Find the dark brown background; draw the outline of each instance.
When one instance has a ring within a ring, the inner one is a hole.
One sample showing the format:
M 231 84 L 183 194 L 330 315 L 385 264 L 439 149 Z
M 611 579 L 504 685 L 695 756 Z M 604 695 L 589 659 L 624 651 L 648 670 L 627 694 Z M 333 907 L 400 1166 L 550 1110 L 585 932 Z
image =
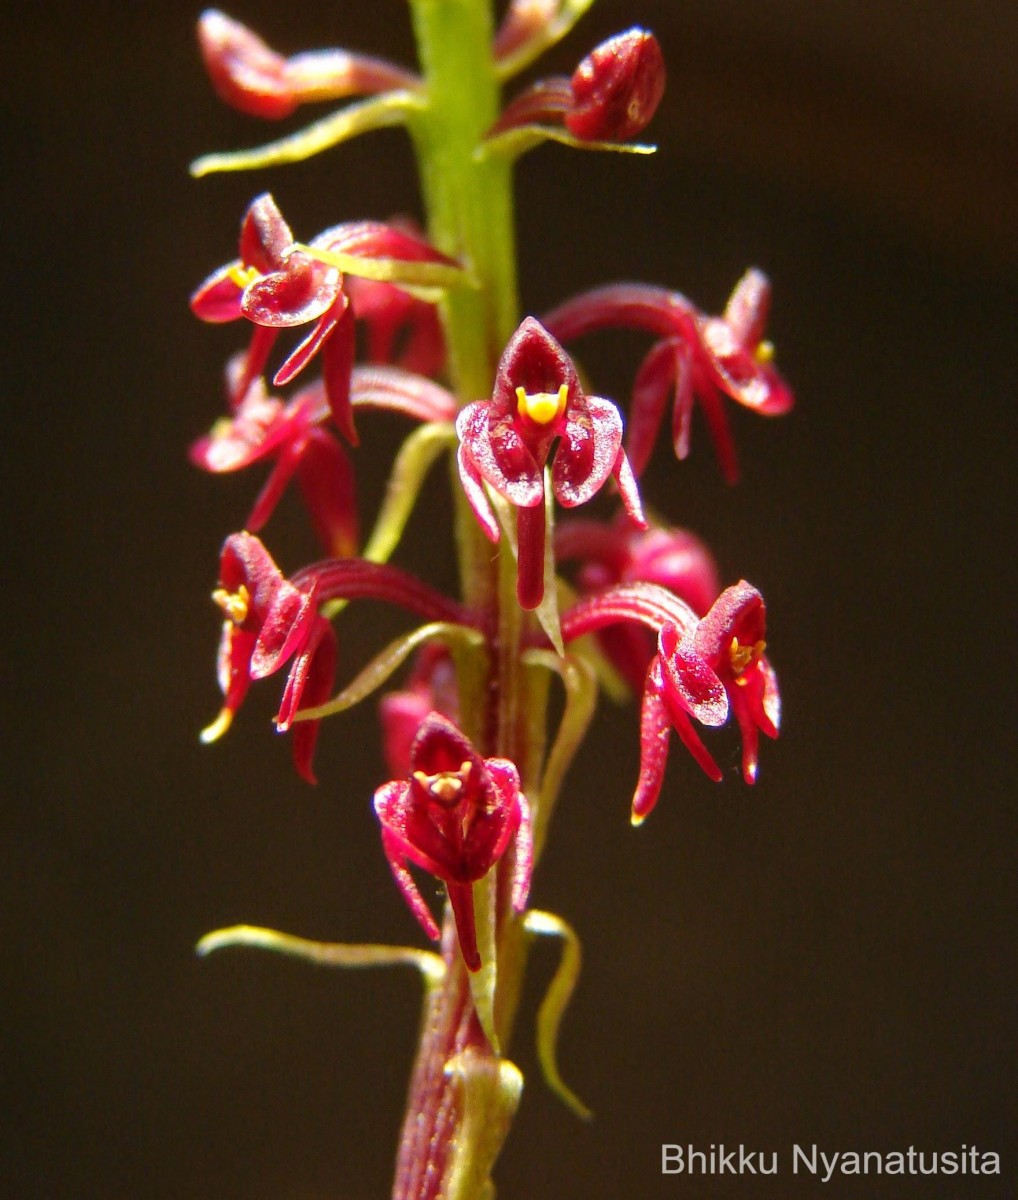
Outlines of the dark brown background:
M 587 968 L 561 1043 L 564 1072 L 598 1113 L 595 1125 L 580 1125 L 541 1086 L 529 1022 L 553 956 L 539 951 L 514 1054 L 529 1077 L 522 1113 L 497 1173 L 502 1197 L 1002 1196 L 1015 1194 L 1013 694 L 1015 131 L 1015 7 L 1005 2 L 602 1 L 552 64 L 566 70 L 597 40 L 637 20 L 658 30 L 672 71 L 651 162 L 537 151 L 519 171 L 524 303 L 537 312 L 575 288 L 623 275 L 673 284 L 715 311 L 748 263 L 775 279 L 774 339 L 801 406 L 781 424 L 734 414 L 746 479 L 731 493 L 719 483 L 702 433 L 684 469 L 658 454 L 647 486 L 655 505 L 713 540 L 728 580 L 744 574 L 765 591 L 788 718 L 780 744 L 765 747 L 760 786 L 710 785 L 676 752 L 659 811 L 635 834 L 625 818 L 636 762 L 634 713 L 604 710 L 569 790 L 533 896 L 583 931 Z M 324 938 L 403 941 L 419 936 L 387 876 L 368 802 L 382 772 L 368 707 L 326 730 L 316 791 L 298 783 L 268 725 L 276 689 L 261 687 L 226 742 L 206 750 L 194 736 L 217 707 L 212 667 L 217 621 L 208 599 L 220 539 L 243 519 L 256 480 L 215 481 L 188 468 L 183 447 L 219 413 L 219 363 L 237 339 L 194 323 L 185 309 L 190 288 L 231 253 L 240 212 L 254 191 L 270 185 L 298 232 L 417 205 L 402 135 L 383 134 L 288 172 L 190 182 L 184 165 L 201 151 L 262 141 L 266 129 L 217 105 L 196 63 L 189 5 L 46 5 L 5 21 L 3 74 L 5 421 L 2 882 L 4 1139 L 0 1193 L 23 1200 L 272 1200 L 386 1195 L 416 1017 L 416 984 L 401 975 L 330 974 L 242 953 L 198 963 L 191 946 L 207 928 L 247 920 Z M 1003 1154 L 1004 1180 L 804 1181 L 790 1176 L 790 1145 L 817 1142 L 828 1150 L 955 1149 L 971 1143 Z M 235 13 L 288 50 L 338 42 L 410 58 L 403 3 L 281 5 L 251 0 Z M 661 1141 L 779 1150 L 784 1174 L 776 1182 L 660 1178 Z M 624 396 L 638 344 L 618 339 L 585 357 L 604 391 Z M 400 621 L 351 611 L 343 661 L 352 671 Z M 289 569 L 314 553 L 294 504 L 269 527 L 270 543 Z M 364 441 L 366 511 L 401 426 L 378 419 Z M 445 503 L 436 487 L 404 562 L 431 571 Z

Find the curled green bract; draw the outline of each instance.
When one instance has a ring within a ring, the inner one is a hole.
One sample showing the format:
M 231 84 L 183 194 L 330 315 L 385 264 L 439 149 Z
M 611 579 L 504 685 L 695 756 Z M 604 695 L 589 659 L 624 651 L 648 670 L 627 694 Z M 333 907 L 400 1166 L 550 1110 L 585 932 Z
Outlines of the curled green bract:
M 448 646 L 461 645 L 477 647 L 483 644 L 483 636 L 479 631 L 448 622 L 431 622 L 393 640 L 364 668 L 346 688 L 324 704 L 299 710 L 294 721 L 316 720 L 347 710 L 366 698 L 384 684 L 418 647 L 432 640 L 443 640 Z
M 454 426 L 444 423 L 430 423 L 420 427 L 408 436 L 399 451 L 392 468 L 385 495 L 375 526 L 363 552 L 364 559 L 377 563 L 386 562 L 398 544 L 413 509 L 427 473 L 441 453 L 456 443 Z
M 564 130 L 542 125 L 523 125 L 498 134 L 485 140 L 475 153 L 480 161 L 498 157 L 513 162 L 529 151 L 549 141 L 559 143 L 573 149 L 588 151 L 602 151 L 627 154 L 648 155 L 655 153 L 657 149 L 655 145 L 639 143 L 621 143 L 577 138 Z
M 410 91 L 391 91 L 364 101 L 351 104 L 297 132 L 259 147 L 246 150 L 207 154 L 195 160 L 190 169 L 192 176 L 199 178 L 209 174 L 258 169 L 302 161 L 364 133 L 377 129 L 405 124 L 412 113 L 422 108 L 422 99 Z
M 557 915 L 532 909 L 526 916 L 524 923 L 526 931 L 532 935 L 559 937 L 562 941 L 562 955 L 559 966 L 538 1011 L 536 1040 L 538 1057 L 547 1085 L 576 1115 L 585 1120 L 592 1118 L 592 1112 L 564 1082 L 557 1066 L 557 1042 L 560 1025 L 579 976 L 581 965 L 581 949 L 579 939 L 570 925 Z
M 417 969 L 429 988 L 438 985 L 445 976 L 445 964 L 439 955 L 411 947 L 378 944 L 330 943 L 311 940 L 262 927 L 241 924 L 213 931 L 201 938 L 195 950 L 202 957 L 225 948 L 247 947 L 265 950 L 304 960 L 317 965 L 356 968 L 410 965 Z

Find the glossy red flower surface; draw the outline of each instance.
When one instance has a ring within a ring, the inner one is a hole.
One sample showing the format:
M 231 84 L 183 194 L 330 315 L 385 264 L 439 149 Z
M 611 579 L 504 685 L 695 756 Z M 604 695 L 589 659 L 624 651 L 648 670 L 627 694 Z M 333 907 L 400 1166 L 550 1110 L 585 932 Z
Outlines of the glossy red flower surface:
M 252 682 L 270 676 L 293 659 L 276 722 L 280 731 L 288 730 L 300 708 L 314 706 L 327 699 L 333 682 L 336 655 L 335 640 L 331 625 L 318 614 L 315 586 L 299 587 L 285 579 L 261 541 L 251 533 L 237 533 L 227 538 L 220 556 L 219 586 L 212 596 L 225 615 L 218 655 L 218 679 L 225 701 L 217 720 L 202 733 L 202 740 L 209 743 L 227 731 Z M 302 722 L 294 734 L 293 751 L 295 764 L 300 774 L 312 783 L 311 761 L 319 722 Z
M 438 940 L 439 928 L 407 867 L 410 862 L 445 882 L 465 963 L 472 972 L 481 967 L 475 928 L 472 885 L 484 877 L 512 845 L 515 856 L 512 895 L 515 910 L 524 910 L 532 872 L 532 851 L 529 812 L 515 765 L 507 759 L 482 758 L 459 729 L 445 717 L 434 711 L 421 724 L 410 748 L 410 778 L 384 784 L 375 792 L 374 807 L 381 824 L 383 848 L 399 888 L 428 937 Z
M 493 136 L 524 125 L 562 126 L 580 142 L 624 142 L 636 136 L 649 124 L 663 96 L 666 74 L 660 46 L 653 34 L 636 27 L 603 42 L 581 61 L 571 77 L 555 76 L 536 82 L 511 100 L 487 134 Z
M 723 725 L 734 711 L 743 739 L 743 778 L 750 784 L 756 780 L 759 731 L 776 738 L 780 716 L 780 701 L 776 677 L 764 654 L 765 608 L 760 592 L 743 581 L 723 591 L 702 619 L 684 602 L 661 586 L 651 583 L 619 584 L 577 600 L 562 616 L 561 631 L 566 644 L 584 635 L 627 624 L 643 626 L 657 633 L 657 650 L 646 672 L 641 713 L 641 752 L 639 778 L 633 802 L 633 823 L 640 823 L 657 803 L 666 765 L 670 733 L 673 728 L 705 773 L 717 782 L 723 774 L 695 731 L 692 721 L 711 728 Z
M 553 335 L 565 341 L 599 329 L 621 327 L 640 329 L 658 336 L 639 369 L 634 384 L 627 448 L 635 471 L 641 474 L 649 459 L 670 397 L 673 403 L 673 445 L 679 459 L 688 456 L 694 403 L 701 406 L 724 477 L 733 482 L 738 476 L 738 463 L 723 401 L 726 396 L 761 415 L 776 416 L 788 412 L 793 404 L 793 393 L 773 365 L 773 346 L 762 337 L 770 304 L 771 287 L 764 273 L 751 268 L 737 284 L 721 317 L 706 316 L 681 294 L 654 286 L 626 283 L 599 288 L 570 299 L 543 318 Z
M 601 43 L 578 66 L 570 81 L 572 104 L 565 116 L 565 127 L 575 136 L 583 140 L 626 141 L 638 135 L 651 120 L 664 93 L 666 75 L 662 52 L 654 35 L 640 28 L 633 28 Z
M 610 476 L 616 480 L 625 507 L 634 523 L 644 525 L 637 488 L 622 445 L 622 421 L 617 409 L 609 400 L 585 395 L 570 357 L 535 319 L 527 318 L 509 341 L 498 367 L 492 398 L 467 405 L 457 418 L 459 472 L 467 496 L 484 531 L 495 542 L 500 537 L 497 521 L 484 491 L 484 482 L 518 509 L 518 600 L 524 608 L 532 609 L 542 601 L 544 581 L 544 468 L 551 457 L 551 488 L 556 499 L 567 508 L 582 504 L 597 493 Z
M 780 697 L 776 675 L 766 655 L 766 608 L 762 595 L 747 582 L 742 581 L 724 591 L 698 625 L 693 641 L 697 651 L 711 666 L 724 685 L 742 737 L 742 771 L 746 783 L 755 783 L 758 766 L 758 735 L 760 731 L 770 738 L 777 738 L 780 721 Z
M 203 12 L 198 25 L 199 45 L 206 68 L 217 93 L 226 103 L 243 112 L 269 119 L 278 119 L 290 115 L 300 104 L 375 93 L 394 88 L 414 87 L 420 83 L 416 77 L 388 62 L 339 50 L 312 51 L 287 58 L 273 50 L 251 30 L 217 10 L 211 9 Z
M 670 591 L 699 615 L 705 613 L 721 590 L 716 565 L 705 543 L 688 531 L 654 524 L 646 530 L 634 529 L 630 523 L 619 519 L 609 523 L 579 518 L 557 524 L 555 534 L 556 561 L 561 564 L 575 559 L 579 564 L 575 582 L 584 593 L 592 593 L 620 583 L 652 583 Z M 598 633 L 599 644 L 615 667 L 637 695 L 643 690 L 647 668 L 654 653 L 654 638 L 650 630 L 627 622 L 607 627 Z
M 641 758 L 639 778 L 633 802 L 633 823 L 640 823 L 656 804 L 663 778 L 670 729 L 674 729 L 702 769 L 712 780 L 719 781 L 723 775 L 690 723 L 690 715 L 705 725 L 722 725 L 730 712 L 734 713 L 742 737 L 742 774 L 746 783 L 753 784 L 757 777 L 759 732 L 777 738 L 780 719 L 780 698 L 776 676 L 765 654 L 765 606 L 760 592 L 744 581 L 723 591 L 704 617 L 680 636 L 674 626 L 662 626 L 658 652 L 648 671 L 641 713 Z M 718 683 L 724 690 L 724 703 L 717 693 Z M 707 707 L 696 699 L 709 696 Z M 689 664 L 697 664 L 694 674 L 689 674 Z M 709 691 L 701 690 L 710 681 Z
M 239 257 L 210 275 L 191 297 L 191 309 L 202 319 L 217 324 L 245 318 L 256 326 L 243 371 L 237 380 L 238 400 L 257 376 L 262 375 L 279 330 L 310 325 L 310 332 L 277 370 L 272 383 L 282 387 L 296 376 L 321 352 L 325 391 L 337 428 L 350 443 L 357 443 L 350 396 L 351 376 L 355 352 L 354 319 L 342 272 L 295 245 L 292 232 L 267 192 L 252 202 L 241 225 Z M 454 264 L 414 234 L 379 222 L 354 222 L 331 227 L 313 240 L 309 249 L 353 257 Z
M 232 472 L 267 460 L 274 463 L 244 525 L 249 532 L 258 532 L 269 519 L 293 475 L 297 477 L 316 531 L 327 553 L 341 558 L 356 553 L 358 534 L 353 467 L 340 445 L 324 426 L 331 412 L 320 383 L 301 391 L 287 404 L 267 394 L 262 377 L 257 377 L 233 408 L 231 415 L 218 420 L 209 433 L 193 443 L 188 454 L 193 464 L 214 473 Z M 231 398 L 236 394 L 235 378 L 243 371 L 242 357 L 231 360 L 228 370 L 228 393 Z

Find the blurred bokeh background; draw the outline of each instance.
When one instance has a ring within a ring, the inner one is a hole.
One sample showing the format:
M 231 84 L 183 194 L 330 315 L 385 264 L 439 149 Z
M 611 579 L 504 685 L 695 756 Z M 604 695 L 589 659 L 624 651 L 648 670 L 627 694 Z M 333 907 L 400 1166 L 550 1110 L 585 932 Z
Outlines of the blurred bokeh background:
M 735 739 L 720 744 L 727 780 L 714 788 L 676 751 L 658 811 L 635 833 L 626 816 L 636 765 L 636 712 L 604 708 L 567 790 L 533 897 L 582 931 L 587 962 L 560 1044 L 564 1073 L 598 1115 L 581 1125 L 542 1086 L 534 1059 L 531 1017 L 555 958 L 539 948 L 513 1054 L 528 1076 L 523 1109 L 496 1174 L 505 1198 L 813 1195 L 819 1184 L 789 1174 L 792 1143 L 842 1150 L 991 1148 L 1003 1156 L 1003 1179 L 848 1180 L 831 1195 L 1014 1196 L 1014 405 L 1018 9 L 1003 1 L 845 0 L 603 0 L 546 66 L 567 72 L 595 42 L 636 22 L 657 30 L 671 71 L 651 161 L 537 150 L 518 171 L 523 304 L 536 313 L 575 289 L 624 276 L 674 285 L 714 312 L 750 263 L 774 279 L 773 339 L 800 406 L 782 423 L 733 414 L 745 479 L 726 491 L 701 433 L 686 466 L 658 452 L 646 488 L 659 510 L 711 540 L 728 581 L 745 575 L 765 592 L 787 719 L 781 742 L 766 745 L 757 789 L 738 783 Z M 229 738 L 207 749 L 195 737 L 218 707 L 212 667 L 218 623 L 209 599 L 221 539 L 244 519 L 256 479 L 215 480 L 188 468 L 184 447 L 220 413 L 220 368 L 238 334 L 199 327 L 185 307 L 191 288 L 232 254 L 240 212 L 266 186 L 303 237 L 340 220 L 418 210 L 410 153 L 400 132 L 382 133 L 285 172 L 190 181 L 185 164 L 205 150 L 255 144 L 278 132 L 228 111 L 211 94 L 193 46 L 194 7 L 161 0 L 133 7 L 106 2 L 21 6 L 5 20 L 2 54 L 4 457 L 0 930 L 3 973 L 1 1194 L 23 1200 L 320 1200 L 386 1196 L 419 1005 L 415 980 L 398 974 L 334 974 L 241 952 L 197 962 L 192 944 L 207 929 L 244 920 L 324 939 L 410 941 L 420 936 L 388 877 L 368 801 L 383 772 L 370 705 L 335 720 L 323 733 L 317 790 L 299 783 L 269 726 L 276 685 L 258 687 Z M 285 51 L 339 43 L 412 61 L 403 0 L 295 6 L 247 0 L 233 14 Z M 660 1143 L 742 1144 L 781 1153 L 779 1181 L 660 1177 Z M 585 343 L 584 362 L 604 393 L 625 397 L 641 341 Z M 344 617 L 343 660 L 350 672 L 401 625 L 398 616 L 353 608 Z M 401 562 L 440 575 L 446 499 L 435 485 Z M 368 515 L 403 427 L 371 418 L 358 460 Z M 288 570 L 316 554 L 296 503 L 279 512 L 265 536 Z

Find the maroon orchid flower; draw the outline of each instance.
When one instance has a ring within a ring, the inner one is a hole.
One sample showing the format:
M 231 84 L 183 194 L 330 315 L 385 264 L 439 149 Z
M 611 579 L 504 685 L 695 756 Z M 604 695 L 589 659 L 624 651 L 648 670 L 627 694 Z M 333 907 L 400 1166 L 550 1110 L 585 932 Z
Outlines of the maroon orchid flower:
M 413 863 L 445 882 L 465 964 L 471 972 L 481 969 L 474 918 L 472 884 L 485 877 L 512 845 L 515 856 L 511 902 L 517 912 L 525 909 L 532 869 L 532 847 L 528 805 L 520 789 L 518 771 L 510 760 L 495 758 L 482 759 L 467 738 L 448 719 L 433 711 L 421 724 L 410 748 L 410 778 L 386 783 L 375 792 L 374 806 L 382 827 L 383 849 L 404 899 L 428 936 L 437 941 L 441 933 L 406 864 Z
M 793 404 L 792 392 L 773 366 L 773 346 L 762 338 L 770 303 L 770 285 L 764 273 L 754 269 L 747 272 L 734 289 L 722 317 L 707 317 L 679 293 L 643 284 L 610 285 L 574 297 L 545 316 L 544 321 L 555 336 L 566 341 L 601 328 L 618 327 L 638 328 L 660 337 L 644 359 L 634 383 L 627 448 L 636 474 L 641 474 L 649 459 L 670 396 L 673 400 L 673 445 L 680 460 L 689 454 L 693 402 L 699 403 L 706 419 L 723 474 L 730 483 L 738 478 L 738 463 L 723 403 L 725 396 L 763 415 L 775 416 L 788 412 Z
M 252 508 L 244 528 L 257 533 L 269 519 L 291 478 L 296 474 L 314 527 L 327 553 L 342 558 L 356 553 L 358 534 L 353 468 L 338 441 L 323 427 L 331 412 L 320 383 L 299 392 L 288 405 L 267 393 L 261 376 L 253 380 L 229 417 L 219 420 L 209 433 L 192 444 L 188 455 L 194 464 L 213 473 L 233 472 L 266 460 L 275 463 Z M 229 396 L 236 395 L 234 381 L 243 370 L 242 359 L 234 358 L 227 369 Z
M 303 53 L 288 58 L 274 51 L 250 29 L 216 10 L 206 10 L 198 22 L 199 45 L 207 71 L 220 98 L 240 111 L 268 119 L 288 117 L 302 103 L 340 99 L 357 95 L 368 95 L 396 88 L 413 88 L 420 85 L 417 77 L 388 62 L 337 49 Z
M 267 192 L 252 202 L 242 223 L 239 258 L 215 271 L 193 294 L 190 307 L 201 319 L 217 324 L 245 318 L 256 326 L 234 402 L 239 402 L 253 379 L 262 374 L 280 329 L 312 325 L 309 333 L 275 373 L 273 384 L 281 387 L 296 376 L 321 351 L 326 395 L 337 427 L 351 445 L 357 442 L 350 396 L 350 381 L 355 349 L 353 315 L 342 272 L 295 245 L 293 236 L 271 196 Z M 339 255 L 455 265 L 424 241 L 400 229 L 376 222 L 354 222 L 333 227 L 315 238 L 308 249 Z
M 665 772 L 670 732 L 673 728 L 706 775 L 718 782 L 723 774 L 694 729 L 691 718 L 708 728 L 723 725 L 734 711 L 743 739 L 743 777 L 748 784 L 756 781 L 759 731 L 776 738 L 780 717 L 780 701 L 776 677 L 764 654 L 765 608 L 761 594 L 744 580 L 721 593 L 704 617 L 699 619 L 689 606 L 658 585 L 645 583 L 618 585 L 579 600 L 562 617 L 562 634 L 565 641 L 623 623 L 638 623 L 658 633 L 657 650 L 646 673 L 641 714 L 641 755 L 639 777 L 632 808 L 632 821 L 638 825 L 656 805 Z
M 544 501 L 544 469 L 554 449 L 551 473 L 553 495 L 567 508 L 582 504 L 596 494 L 611 475 L 616 481 L 627 512 L 636 525 L 645 525 L 634 477 L 622 446 L 622 421 L 617 409 L 609 400 L 585 395 L 572 362 L 555 339 L 534 318 L 527 318 L 509 341 L 499 364 L 491 399 L 466 405 L 457 418 L 459 472 L 467 497 L 485 533 L 495 542 L 499 537 L 498 524 L 484 491 L 483 482 L 518 508 L 518 599 L 523 608 L 535 609 L 543 597 L 545 524 Z
M 276 722 L 278 731 L 288 731 L 300 709 L 322 704 L 331 692 L 336 662 L 336 643 L 331 624 L 318 614 L 315 586 L 297 586 L 285 579 L 259 539 L 247 532 L 228 536 L 220 557 L 219 586 L 212 596 L 225 615 L 218 656 L 218 679 L 226 701 L 217 719 L 202 732 L 202 741 L 212 742 L 226 732 L 252 683 L 275 673 L 293 659 Z M 292 753 L 297 771 L 310 782 L 315 782 L 311 766 L 319 722 L 301 722 L 293 733 Z
M 742 772 L 745 783 L 754 784 L 757 775 L 759 730 L 776 739 L 780 720 L 780 698 L 775 674 L 764 654 L 765 608 L 760 592 L 744 581 L 723 591 L 704 617 L 681 637 L 674 626 L 663 625 L 659 640 L 659 651 L 648 672 L 641 714 L 641 766 L 632 810 L 634 823 L 640 823 L 654 807 L 661 788 L 666 761 L 669 728 L 673 728 L 707 776 L 719 782 L 722 773 L 691 726 L 687 712 L 706 725 L 724 723 L 708 720 L 689 706 L 687 693 L 679 685 L 680 678 L 689 683 L 682 664 L 691 661 L 702 664 L 723 687 L 726 698 L 724 713 L 734 712 L 742 736 Z
M 618 519 L 610 523 L 581 519 L 560 523 L 555 530 L 556 562 L 579 560 L 577 582 L 583 593 L 593 593 L 619 583 L 652 583 L 666 589 L 690 606 L 697 616 L 706 612 L 720 590 L 716 564 L 706 545 L 689 531 L 654 525 L 643 532 Z M 655 650 L 652 632 L 638 625 L 626 623 L 607 627 L 597 634 L 602 650 L 637 695 L 643 690 L 647 668 Z
M 766 648 L 766 608 L 762 595 L 747 582 L 741 581 L 722 593 L 699 623 L 693 640 L 696 650 L 712 668 L 724 685 L 742 737 L 742 774 L 747 783 L 755 783 L 758 766 L 758 732 L 771 738 L 777 738 L 780 721 L 780 697 L 776 676 L 764 652 Z
M 535 83 L 511 101 L 488 133 L 492 136 L 525 125 L 563 125 L 571 135 L 581 141 L 598 142 L 623 142 L 635 137 L 649 124 L 662 98 L 665 85 L 665 66 L 659 44 L 653 34 L 635 27 L 603 42 L 581 61 L 571 78 L 556 76 Z

